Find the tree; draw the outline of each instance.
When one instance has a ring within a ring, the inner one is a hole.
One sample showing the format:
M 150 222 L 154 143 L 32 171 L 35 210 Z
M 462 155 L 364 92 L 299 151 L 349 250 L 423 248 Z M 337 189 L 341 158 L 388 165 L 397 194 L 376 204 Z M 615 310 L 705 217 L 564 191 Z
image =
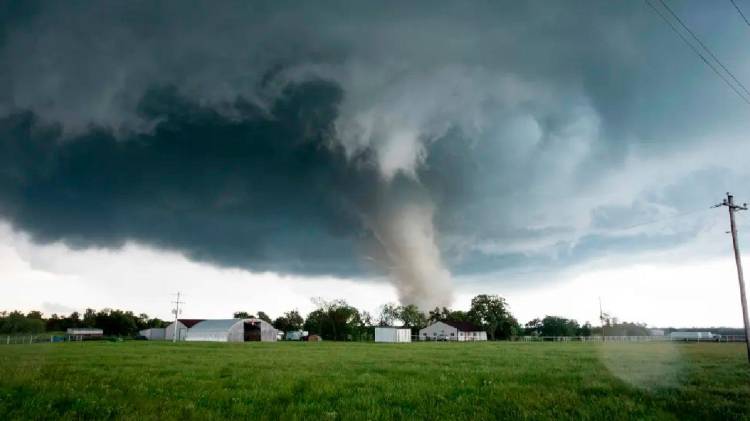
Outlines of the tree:
M 487 333 L 490 339 L 502 338 L 504 339 L 510 337 L 514 332 L 518 323 L 508 311 L 505 299 L 497 295 L 490 295 L 482 294 L 472 298 L 470 310 L 467 315 L 470 321 L 482 327 Z
M 96 321 L 96 313 L 95 309 L 87 308 L 84 313 L 83 319 L 82 322 L 82 327 L 95 327 Z
M 576 320 L 563 318 L 558 316 L 545 316 L 541 322 L 541 336 L 576 336 L 580 328 L 579 324 Z
M 397 310 L 398 319 L 402 322 L 404 326 L 412 329 L 412 331 L 417 330 L 426 326 L 427 324 L 427 317 L 419 309 L 416 305 L 410 304 L 411 305 L 401 306 Z
M 255 318 L 255 316 L 247 312 L 243 311 L 238 311 L 233 313 L 233 318 L 243 319 L 254 318 Z
M 446 320 L 450 314 L 450 310 L 446 307 L 442 307 L 442 310 L 440 307 L 436 307 L 428 312 L 428 321 L 433 324 L 434 322 Z
M 266 313 L 262 311 L 258 311 L 257 316 L 257 318 L 267 322 L 268 323 L 272 324 L 272 320 L 271 319 Z
M 525 334 L 528 335 L 538 336 L 541 335 L 542 327 L 542 322 L 540 318 L 536 318 L 526 323 L 524 330 Z
M 348 340 L 362 337 L 362 332 L 365 327 L 358 310 L 341 299 L 327 301 L 321 298 L 314 298 L 313 301 L 318 308 L 309 314 L 305 323 L 305 329 L 311 332 L 321 335 L 324 339 L 335 340 Z
M 388 303 L 381 306 L 379 311 L 378 320 L 378 326 L 393 326 L 399 318 L 399 306 L 393 303 Z
M 283 314 L 283 315 L 274 320 L 273 324 L 276 329 L 286 332 L 290 331 L 294 331 L 302 329 L 304 322 L 304 320 L 297 310 L 293 310 Z

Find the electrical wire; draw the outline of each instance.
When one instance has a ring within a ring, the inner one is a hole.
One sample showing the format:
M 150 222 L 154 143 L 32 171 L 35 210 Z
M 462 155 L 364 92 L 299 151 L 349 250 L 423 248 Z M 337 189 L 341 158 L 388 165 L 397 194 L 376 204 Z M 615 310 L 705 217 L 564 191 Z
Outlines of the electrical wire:
M 748 21 L 748 19 L 736 3 L 735 0 L 729 0 L 740 15 L 746 24 L 750 27 L 750 21 Z
M 701 40 L 679 17 L 668 5 L 664 0 L 658 0 L 664 7 L 677 21 L 692 37 L 714 60 L 736 83 L 744 92 L 746 95 L 750 96 L 750 91 L 745 87 L 743 83 L 738 80 L 734 75 L 716 56 Z
M 648 0 L 644 0 L 648 6 L 652 8 L 657 14 L 680 38 L 712 71 L 724 81 L 727 86 L 731 89 L 746 103 L 750 106 L 750 99 L 744 96 L 741 91 L 724 76 L 698 49 L 698 48 L 689 41 L 669 19 Z

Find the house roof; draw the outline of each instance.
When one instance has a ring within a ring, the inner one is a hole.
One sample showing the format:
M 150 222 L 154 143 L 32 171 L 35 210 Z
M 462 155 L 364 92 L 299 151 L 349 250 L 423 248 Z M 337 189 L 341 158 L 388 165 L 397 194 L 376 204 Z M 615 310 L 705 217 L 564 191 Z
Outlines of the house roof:
M 185 327 L 190 328 L 196 324 L 204 320 L 205 319 L 179 319 L 177 320 L 185 326 Z
M 464 321 L 443 320 L 442 322 L 451 326 L 461 331 L 466 332 L 471 332 L 482 331 L 482 329 L 472 323 Z

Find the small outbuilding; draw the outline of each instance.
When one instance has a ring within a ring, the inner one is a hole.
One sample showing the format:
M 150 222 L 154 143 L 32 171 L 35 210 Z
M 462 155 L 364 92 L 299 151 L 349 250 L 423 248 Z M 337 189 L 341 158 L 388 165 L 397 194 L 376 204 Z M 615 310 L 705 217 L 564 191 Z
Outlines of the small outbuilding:
M 166 340 L 166 328 L 150 328 L 139 331 L 139 335 L 144 338 L 148 340 Z
M 402 343 L 411 342 L 411 328 L 391 327 L 375 327 L 375 342 L 381 342 Z
M 277 341 L 278 331 L 268 323 L 260 319 L 252 319 L 230 319 L 204 320 L 197 323 L 187 329 L 185 341 L 237 342 L 260 341 Z
M 469 322 L 444 320 L 436 322 L 424 328 L 419 331 L 419 340 L 425 340 L 452 341 L 487 341 L 487 335 L 485 331 Z

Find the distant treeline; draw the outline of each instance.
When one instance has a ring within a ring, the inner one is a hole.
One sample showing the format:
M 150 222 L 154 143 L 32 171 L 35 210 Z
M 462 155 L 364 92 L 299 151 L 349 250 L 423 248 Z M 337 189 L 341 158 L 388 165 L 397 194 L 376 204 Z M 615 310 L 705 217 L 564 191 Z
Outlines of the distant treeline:
M 372 340 L 375 326 L 402 326 L 411 328 L 413 334 L 417 334 L 420 329 L 434 322 L 449 320 L 470 322 L 488 333 L 489 340 L 504 339 L 520 336 L 590 336 L 594 335 L 617 336 L 649 336 L 651 331 L 644 324 L 623 322 L 607 315 L 603 321 L 603 327 L 594 327 L 588 322 L 581 324 L 576 320 L 550 315 L 532 320 L 522 326 L 510 312 L 508 305 L 504 297 L 482 294 L 473 298 L 467 311 L 450 309 L 446 307 L 436 308 L 425 313 L 413 305 L 386 304 L 379 307 L 377 314 L 359 310 L 342 299 L 328 301 L 318 298 L 312 299 L 317 308 L 304 317 L 296 310 L 291 310 L 274 319 L 262 311 L 254 313 L 239 310 L 231 315 L 236 318 L 258 318 L 266 321 L 283 332 L 304 330 L 328 340 Z M 89 327 L 103 329 L 105 335 L 120 336 L 136 336 L 141 329 L 166 326 L 171 322 L 128 311 L 105 309 L 101 310 L 87 309 L 82 315 L 75 311 L 67 316 L 53 314 L 46 318 L 39 310 L 23 313 L 18 311 L 0 312 L 0 334 L 36 334 L 44 332 L 59 332 L 76 327 Z M 664 328 L 665 334 L 678 330 L 710 331 L 724 335 L 742 335 L 741 329 L 725 328 L 696 328 L 684 329 Z
M 169 323 L 156 318 L 150 318 L 145 314 L 136 315 L 130 311 L 107 309 L 97 311 L 88 308 L 82 315 L 75 311 L 67 316 L 53 314 L 46 319 L 40 311 L 31 311 L 25 314 L 18 311 L 0 312 L 0 334 L 36 334 L 44 332 L 58 332 L 65 331 L 69 328 L 76 328 L 85 327 L 102 329 L 106 335 L 123 336 L 134 336 L 139 330 L 151 327 L 164 327 Z

